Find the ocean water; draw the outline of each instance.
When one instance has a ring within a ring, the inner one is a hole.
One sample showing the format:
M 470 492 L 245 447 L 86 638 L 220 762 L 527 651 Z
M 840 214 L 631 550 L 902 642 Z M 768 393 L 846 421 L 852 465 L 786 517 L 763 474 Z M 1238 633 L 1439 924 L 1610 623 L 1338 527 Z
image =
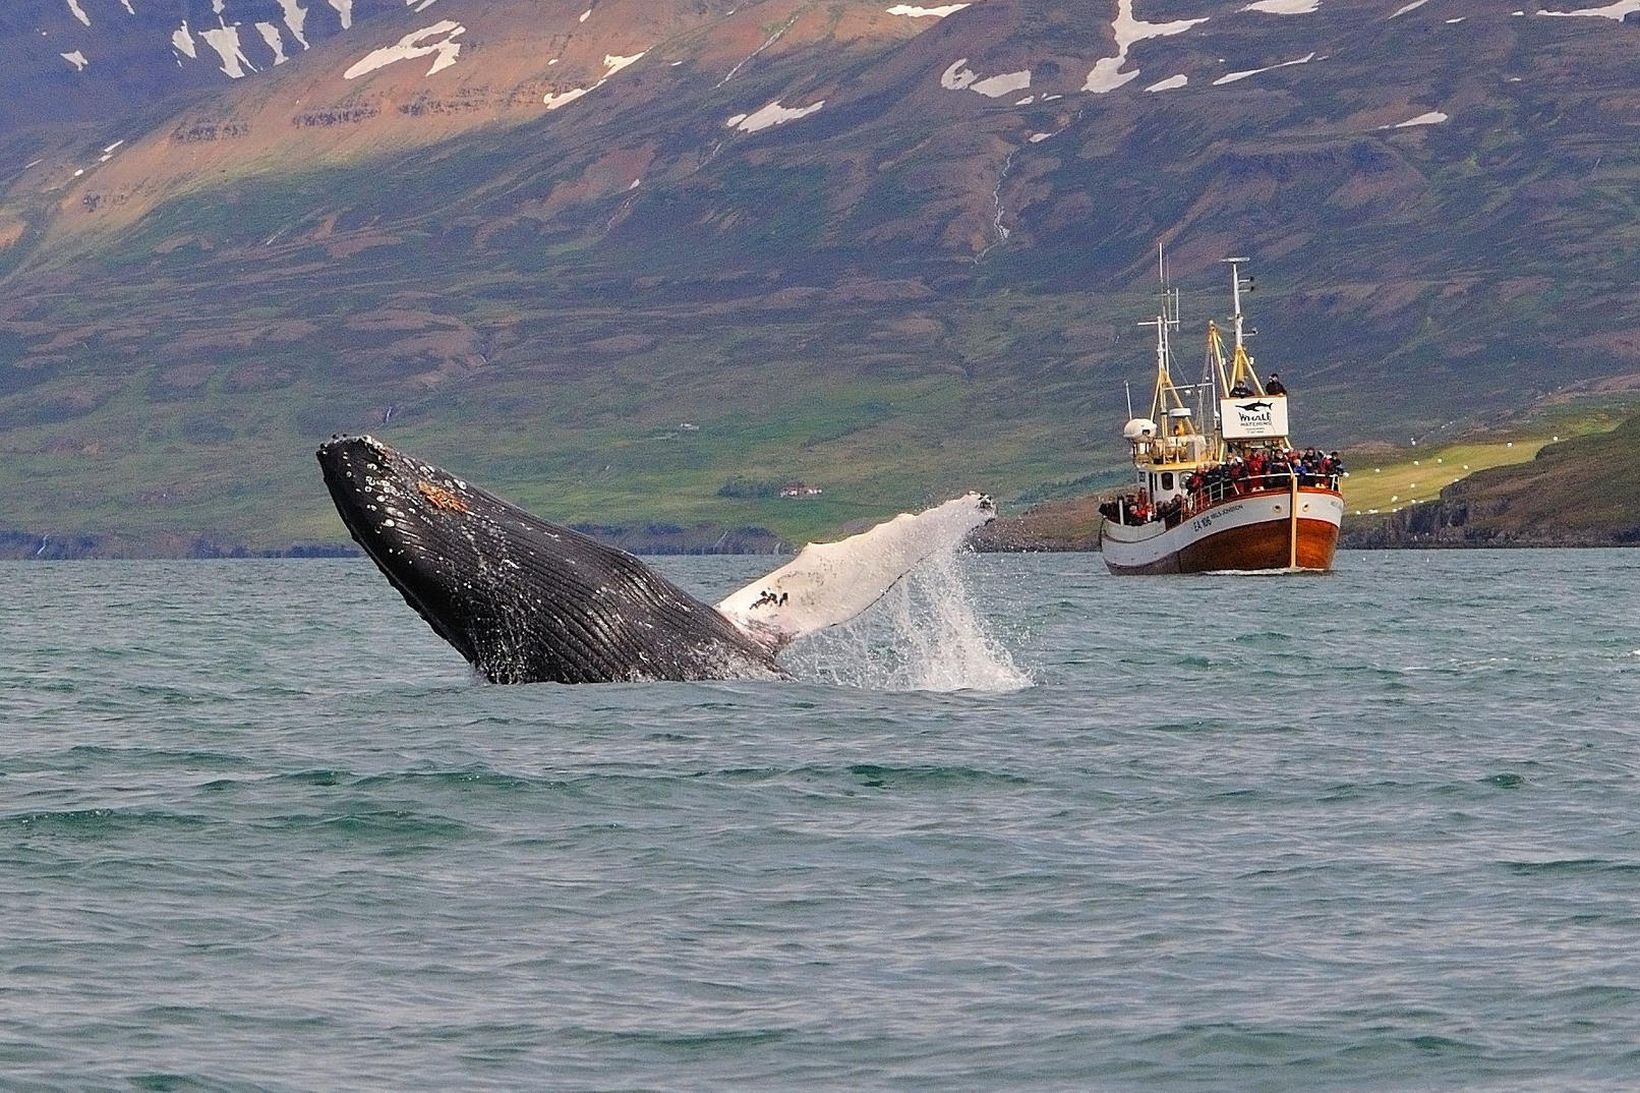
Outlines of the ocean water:
M 1110 578 L 1095 556 L 968 557 L 944 564 L 847 631 L 794 650 L 797 682 L 503 687 L 482 685 L 364 561 L 6 564 L 0 633 L 0 1088 L 928 1088 L 1411 1089 L 1634 1088 L 1640 1066 L 1640 551 L 1344 553 L 1332 577 Z M 719 593 L 755 576 L 765 558 L 660 562 L 682 584 Z

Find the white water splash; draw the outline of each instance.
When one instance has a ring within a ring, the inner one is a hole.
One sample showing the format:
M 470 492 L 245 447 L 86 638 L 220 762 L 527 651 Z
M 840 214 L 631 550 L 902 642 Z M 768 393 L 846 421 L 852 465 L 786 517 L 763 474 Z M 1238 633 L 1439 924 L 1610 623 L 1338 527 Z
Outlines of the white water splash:
M 964 691 L 1007 693 L 1033 686 L 1033 677 L 1016 663 L 1006 646 L 977 610 L 965 573 L 964 559 L 952 551 L 927 559 L 862 617 L 847 625 L 820 632 L 796 643 L 781 656 L 781 664 L 802 681 L 870 690 L 947 692 Z

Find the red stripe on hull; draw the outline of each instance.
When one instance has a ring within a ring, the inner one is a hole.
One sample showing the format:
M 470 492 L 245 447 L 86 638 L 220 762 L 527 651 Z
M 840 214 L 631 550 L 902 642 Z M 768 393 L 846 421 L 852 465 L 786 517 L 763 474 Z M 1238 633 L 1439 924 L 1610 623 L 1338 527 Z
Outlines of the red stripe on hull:
M 1194 573 L 1231 570 L 1238 571 L 1279 570 L 1289 568 L 1289 520 L 1284 518 L 1219 531 L 1189 544 L 1172 554 L 1142 566 L 1118 566 L 1105 561 L 1112 573 L 1127 575 Z M 1297 560 L 1300 569 L 1330 571 L 1333 565 L 1339 531 L 1338 526 L 1328 521 L 1299 518 Z

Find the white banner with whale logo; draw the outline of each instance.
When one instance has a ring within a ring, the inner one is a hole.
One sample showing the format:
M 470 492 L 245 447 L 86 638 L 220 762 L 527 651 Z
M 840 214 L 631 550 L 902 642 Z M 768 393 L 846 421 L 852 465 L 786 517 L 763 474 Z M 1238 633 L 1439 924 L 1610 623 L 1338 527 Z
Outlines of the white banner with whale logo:
M 1231 440 L 1286 437 L 1288 433 L 1287 399 L 1283 396 L 1261 396 L 1241 399 L 1225 399 L 1220 401 L 1221 432 L 1224 438 Z

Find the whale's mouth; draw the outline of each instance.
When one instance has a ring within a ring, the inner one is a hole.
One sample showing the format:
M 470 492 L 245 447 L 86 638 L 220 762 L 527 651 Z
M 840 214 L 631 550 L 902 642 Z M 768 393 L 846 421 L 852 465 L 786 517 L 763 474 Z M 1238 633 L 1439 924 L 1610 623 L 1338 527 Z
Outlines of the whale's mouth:
M 439 475 L 434 468 L 420 465 L 369 436 L 338 435 L 321 445 L 316 453 L 326 485 L 350 534 L 400 594 L 436 632 L 472 662 L 479 656 L 468 627 L 460 624 L 449 582 L 439 576 L 449 563 L 446 552 L 450 529 L 436 529 L 441 514 L 471 513 L 472 507 L 457 491 L 466 485 Z

